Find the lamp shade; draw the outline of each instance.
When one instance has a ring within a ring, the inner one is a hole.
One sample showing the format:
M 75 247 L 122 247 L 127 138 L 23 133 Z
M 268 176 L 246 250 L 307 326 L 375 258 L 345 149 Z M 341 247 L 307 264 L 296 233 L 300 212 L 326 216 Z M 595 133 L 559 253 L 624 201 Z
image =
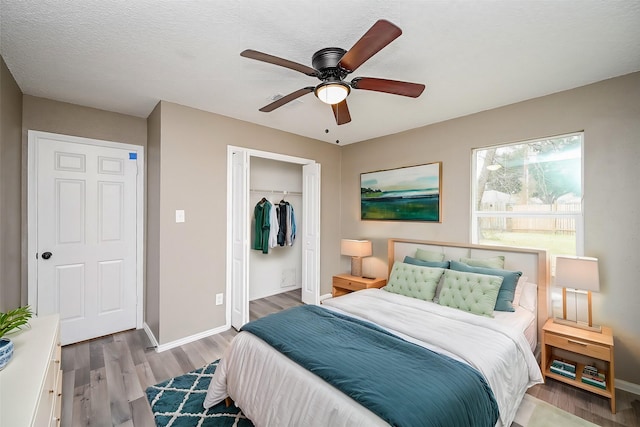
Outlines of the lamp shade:
M 363 257 L 372 255 L 372 246 L 371 241 L 365 240 L 341 239 L 341 254 L 344 255 L 356 257 Z
M 599 279 L 598 258 L 582 257 L 556 256 L 556 273 L 555 284 L 557 287 L 570 288 L 596 292 L 599 292 Z

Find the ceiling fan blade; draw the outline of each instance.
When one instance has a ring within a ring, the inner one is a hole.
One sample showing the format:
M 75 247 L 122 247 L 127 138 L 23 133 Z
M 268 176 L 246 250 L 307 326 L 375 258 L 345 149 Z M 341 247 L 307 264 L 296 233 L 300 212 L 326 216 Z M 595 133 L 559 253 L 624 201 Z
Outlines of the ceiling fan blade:
M 305 87 L 289 94 L 259 109 L 259 111 L 264 112 L 270 112 L 306 94 L 314 91 L 315 87 Z
M 385 20 L 378 20 L 353 46 L 340 60 L 338 64 L 339 66 L 350 73 L 354 71 L 361 65 L 379 51 L 402 34 L 401 29 L 390 22 Z
M 416 98 L 421 95 L 425 88 L 425 84 L 420 84 L 400 81 L 365 77 L 359 77 L 352 80 L 350 84 L 352 88 L 382 92 Z
M 252 59 L 269 63 L 291 69 L 302 73 L 311 76 L 317 76 L 318 72 L 312 68 L 299 63 L 288 60 L 264 53 L 249 49 L 243 51 L 240 55 L 244 57 Z
M 351 118 L 347 104 L 345 99 L 339 103 L 331 105 L 336 121 L 337 125 L 340 125 L 348 123 L 351 121 Z

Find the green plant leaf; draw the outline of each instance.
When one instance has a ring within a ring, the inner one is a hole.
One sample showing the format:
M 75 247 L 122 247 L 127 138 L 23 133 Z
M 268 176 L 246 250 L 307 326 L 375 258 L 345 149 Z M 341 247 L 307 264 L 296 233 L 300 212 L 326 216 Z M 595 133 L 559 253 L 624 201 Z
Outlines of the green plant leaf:
M 5 313 L 0 313 L 0 338 L 6 334 L 16 329 L 20 329 L 24 326 L 28 324 L 29 319 L 32 317 L 33 313 L 30 308 L 30 306 L 25 306 L 23 307 L 19 307 L 13 310 L 9 311 Z

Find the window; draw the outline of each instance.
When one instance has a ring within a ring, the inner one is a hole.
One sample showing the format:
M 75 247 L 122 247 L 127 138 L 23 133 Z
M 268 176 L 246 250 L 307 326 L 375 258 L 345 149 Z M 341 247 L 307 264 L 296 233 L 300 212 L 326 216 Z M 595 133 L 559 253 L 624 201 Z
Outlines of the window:
M 582 186 L 582 159 L 583 133 L 573 134 L 478 149 L 473 150 L 473 173 L 474 181 L 472 185 L 472 243 L 540 248 L 548 249 L 552 260 L 557 254 L 583 255 Z

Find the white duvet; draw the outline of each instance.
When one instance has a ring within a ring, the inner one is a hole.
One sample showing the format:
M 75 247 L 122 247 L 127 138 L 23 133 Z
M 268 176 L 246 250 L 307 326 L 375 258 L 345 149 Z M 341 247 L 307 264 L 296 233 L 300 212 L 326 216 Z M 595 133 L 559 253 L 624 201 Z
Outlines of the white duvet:
M 409 340 L 467 363 L 481 372 L 492 389 L 500 411 L 499 425 L 510 426 L 527 387 L 542 382 L 542 375 L 525 337 L 519 328 L 509 326 L 492 319 L 376 289 L 370 289 L 323 301 L 324 306 L 371 321 Z M 366 426 L 387 425 L 380 418 L 251 334 L 243 332 L 235 337 L 219 364 L 207 393 L 204 405 L 210 407 L 230 396 L 256 426 Z M 367 354 L 362 354 L 364 364 Z

